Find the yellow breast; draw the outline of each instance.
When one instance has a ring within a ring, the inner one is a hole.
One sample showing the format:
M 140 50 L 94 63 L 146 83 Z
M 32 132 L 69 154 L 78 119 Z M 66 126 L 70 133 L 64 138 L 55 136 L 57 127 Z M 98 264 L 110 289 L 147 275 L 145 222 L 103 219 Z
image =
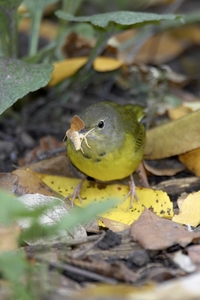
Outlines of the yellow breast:
M 142 159 L 143 153 L 143 146 L 135 153 L 135 147 L 134 142 L 130 135 L 126 134 L 123 145 L 119 145 L 113 150 L 109 152 L 109 144 L 102 153 L 98 153 L 93 145 L 89 152 L 88 150 L 86 155 L 80 151 L 76 151 L 73 145 L 69 139 L 67 142 L 67 147 L 68 155 L 73 164 L 81 171 L 87 175 L 93 178 L 103 181 L 110 181 L 124 178 L 128 176 L 134 172 Z

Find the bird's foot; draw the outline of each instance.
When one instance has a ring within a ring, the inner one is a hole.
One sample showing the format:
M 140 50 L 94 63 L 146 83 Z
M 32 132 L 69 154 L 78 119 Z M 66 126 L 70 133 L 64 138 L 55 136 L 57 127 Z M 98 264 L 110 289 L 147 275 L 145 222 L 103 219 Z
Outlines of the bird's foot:
M 138 201 L 136 202 L 140 202 L 140 201 L 136 193 L 136 188 L 135 184 L 132 173 L 130 176 L 129 187 L 129 191 L 128 193 L 123 200 L 124 202 L 130 195 L 131 197 L 131 201 L 130 205 L 128 209 L 132 208 L 134 200 L 134 198 Z
M 65 200 L 70 199 L 71 199 L 71 206 L 73 207 L 75 199 L 78 198 L 79 198 L 79 200 L 81 203 L 82 205 L 83 203 L 80 193 L 82 188 L 83 183 L 85 179 L 82 179 L 79 183 L 74 189 L 73 193 L 66 197 Z

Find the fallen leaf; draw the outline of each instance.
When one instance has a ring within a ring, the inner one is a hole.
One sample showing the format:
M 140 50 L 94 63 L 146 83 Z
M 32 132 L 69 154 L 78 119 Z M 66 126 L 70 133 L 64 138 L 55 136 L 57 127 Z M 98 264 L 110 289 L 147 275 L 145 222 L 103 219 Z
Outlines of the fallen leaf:
M 20 169 L 16 170 L 11 173 L 5 173 L 1 174 L 1 178 L 0 185 L 1 188 L 19 196 L 26 194 L 31 194 L 40 193 L 44 195 L 53 196 L 61 198 L 61 195 L 58 194 L 49 187 L 39 178 L 31 172 L 26 171 L 26 170 L 25 170 Z
M 77 58 L 73 58 L 62 61 L 56 62 L 54 65 L 54 69 L 52 73 L 51 74 L 51 79 L 49 83 L 47 84 L 50 86 L 54 86 L 65 79 L 68 78 L 73 75 L 83 66 L 84 66 L 88 59 L 88 57 L 79 57 Z
M 48 84 L 49 86 L 53 86 L 57 84 L 67 78 L 68 78 L 73 75 L 83 66 L 84 66 L 88 59 L 88 57 L 76 57 L 78 58 L 73 58 L 67 59 L 63 61 L 57 62 L 54 65 L 54 69 L 52 73 L 51 74 L 51 79 L 49 83 Z M 99 57 L 94 60 L 93 65 L 94 69 L 99 72 L 103 72 L 112 71 L 117 69 L 123 65 L 123 64 L 124 63 L 119 60 L 113 58 L 105 57 Z
M 114 58 L 108 57 L 99 57 L 95 59 L 93 64 L 94 70 L 98 71 L 99 72 L 106 72 L 115 70 L 119 68 L 123 65 L 123 62 Z
M 172 35 L 169 31 L 167 31 L 158 34 L 152 37 L 148 40 L 147 41 L 140 50 L 138 54 L 135 56 L 134 61 L 138 61 L 140 62 L 147 63 L 145 64 L 151 63 L 159 65 L 176 57 L 182 53 L 190 44 L 189 42 L 187 43 L 188 42 L 182 43 L 184 42 L 179 39 L 179 40 Z
M 21 231 L 18 225 L 2 226 L 1 224 L 0 229 L 0 254 L 4 252 L 15 250 L 19 249 L 18 248 L 18 243 L 17 241 Z
M 179 224 L 169 220 L 161 218 L 149 210 L 145 208 L 140 218 L 131 225 L 131 235 L 134 241 L 139 243 L 143 248 L 150 250 L 163 250 L 174 245 L 178 244 L 183 247 L 184 247 L 190 243 L 196 238 L 199 238 L 199 235 L 196 233 L 187 231 L 187 229 Z
M 145 159 L 159 159 L 181 154 L 186 152 L 200 147 L 200 139 L 198 138 L 200 130 L 200 121 L 199 123 L 200 115 L 200 110 L 192 113 L 184 117 L 161 126 L 152 129 L 147 132 L 147 140 L 145 146 Z
M 26 155 L 18 160 L 18 164 L 20 167 L 31 163 L 36 160 L 41 160 L 45 154 L 49 151 L 64 147 L 64 143 L 59 141 L 53 137 L 51 136 L 45 136 L 39 140 L 39 145 L 30 151 L 26 153 Z
M 178 223 L 192 226 L 196 227 L 197 226 L 200 224 L 200 200 L 199 202 L 200 196 L 200 191 L 197 192 L 193 193 L 192 193 L 187 196 L 184 200 L 180 202 L 178 201 L 179 208 L 180 210 L 178 215 L 174 215 L 173 219 L 172 220 Z
M 145 169 L 149 172 L 155 175 L 160 176 L 172 176 L 184 170 L 185 169 L 184 165 L 180 164 L 178 160 L 176 159 L 168 158 L 157 161 L 143 161 Z
M 82 36 L 81 35 L 76 33 L 77 32 L 72 32 L 67 35 L 65 43 L 62 48 L 62 52 L 65 58 L 82 57 L 89 56 L 90 53 L 92 49 L 95 45 L 95 40 L 91 38 L 90 39 Z
M 189 108 L 183 105 L 181 105 L 179 106 L 168 110 L 168 115 L 171 120 L 176 120 L 187 115 L 193 111 Z
M 27 194 L 22 196 L 18 198 L 28 209 L 33 210 L 41 206 L 50 205 L 54 205 L 52 208 L 46 211 L 40 216 L 39 223 L 42 225 L 48 225 L 46 226 L 56 225 L 60 221 L 62 217 L 68 214 L 68 211 L 64 202 L 60 199 L 55 197 L 41 195 L 43 194 Z M 80 239 L 87 236 L 85 229 L 81 225 L 77 224 L 75 228 L 69 232 L 66 230 L 60 230 L 56 236 L 52 236 L 51 239 L 47 238 L 40 238 L 39 240 L 29 241 L 28 240 L 28 244 L 45 244 L 59 238 L 59 242 L 68 242 L 74 239 Z M 24 218 L 17 221 L 18 225 L 23 229 L 28 229 L 30 226 L 30 218 Z
M 48 159 L 43 160 L 36 163 L 28 166 L 28 169 L 31 170 L 36 173 L 46 174 L 62 176 L 74 178 L 82 178 L 85 176 L 78 169 L 74 167 L 70 160 L 66 155 L 66 152 L 64 152 L 58 156 L 54 156 Z
M 198 148 L 187 152 L 183 154 L 180 154 L 178 157 L 182 164 L 186 166 L 186 168 L 190 170 L 192 172 L 197 176 L 200 177 L 200 148 Z
M 117 207 L 112 208 L 112 210 L 101 215 L 101 217 L 129 225 L 140 216 L 145 206 L 153 209 L 159 215 L 166 218 L 172 218 L 173 214 L 173 207 L 172 203 L 166 193 L 157 190 L 153 190 L 148 188 L 136 188 L 136 192 L 140 202 L 134 201 L 133 207 L 129 209 L 131 199 L 130 197 L 123 201 L 124 197 L 127 195 L 129 188 L 128 186 L 120 184 L 114 184 L 96 183 L 92 181 L 85 180 L 81 192 L 81 196 L 83 200 L 83 205 L 80 203 L 79 199 L 75 199 L 75 203 L 77 206 L 85 206 L 95 201 L 108 201 L 114 198 L 120 202 Z M 59 193 L 64 196 L 69 196 L 73 192 L 75 187 L 80 183 L 80 180 L 76 179 L 61 177 L 46 175 L 42 175 L 38 174 L 46 184 Z

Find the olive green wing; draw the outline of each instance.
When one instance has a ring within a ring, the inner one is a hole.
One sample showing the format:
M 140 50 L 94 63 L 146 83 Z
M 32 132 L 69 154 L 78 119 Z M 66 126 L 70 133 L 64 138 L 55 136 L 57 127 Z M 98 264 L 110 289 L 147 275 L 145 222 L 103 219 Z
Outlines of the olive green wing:
M 124 106 L 125 110 L 127 110 L 128 114 L 133 114 L 139 122 L 140 121 L 141 121 L 146 114 L 145 115 L 144 108 L 138 105 L 133 105 L 129 104 Z
M 126 125 L 127 130 L 133 137 L 135 141 L 135 151 L 137 151 L 141 149 L 144 145 L 146 140 L 146 134 L 144 125 L 139 122 L 145 115 L 144 109 L 141 106 L 128 104 L 129 105 L 124 106 L 125 110 L 124 111 L 125 115 Z

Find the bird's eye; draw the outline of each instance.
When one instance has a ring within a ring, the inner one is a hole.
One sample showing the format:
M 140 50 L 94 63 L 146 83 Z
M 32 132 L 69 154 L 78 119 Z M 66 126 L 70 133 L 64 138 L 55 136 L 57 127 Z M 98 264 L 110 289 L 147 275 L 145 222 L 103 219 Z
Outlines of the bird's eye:
M 98 124 L 98 126 L 100 129 L 104 128 L 105 123 L 104 122 L 102 119 Z

